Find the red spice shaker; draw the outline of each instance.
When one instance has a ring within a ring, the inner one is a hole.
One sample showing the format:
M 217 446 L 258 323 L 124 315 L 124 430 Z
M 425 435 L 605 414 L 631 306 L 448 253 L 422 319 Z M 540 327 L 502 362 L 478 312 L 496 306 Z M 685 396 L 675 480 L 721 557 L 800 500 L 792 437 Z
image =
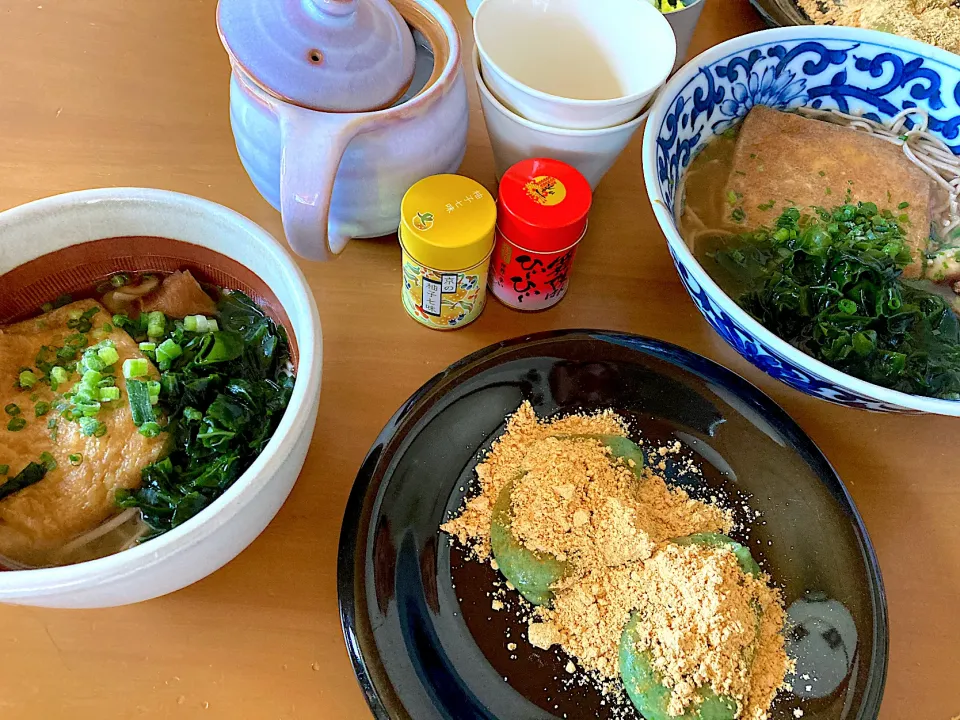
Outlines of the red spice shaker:
M 506 172 L 500 181 L 496 237 L 489 279 L 490 290 L 498 300 L 515 309 L 530 311 L 542 310 L 557 304 L 565 295 L 577 246 L 586 233 L 592 198 L 590 185 L 580 172 L 565 163 L 550 159 L 529 159 L 516 164 Z

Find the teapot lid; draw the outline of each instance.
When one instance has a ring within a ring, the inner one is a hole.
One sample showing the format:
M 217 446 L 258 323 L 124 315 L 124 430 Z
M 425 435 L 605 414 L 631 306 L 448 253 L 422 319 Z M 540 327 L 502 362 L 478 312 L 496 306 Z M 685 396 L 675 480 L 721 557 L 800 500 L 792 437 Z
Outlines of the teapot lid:
M 389 106 L 404 93 L 413 78 L 416 51 L 411 30 L 395 7 L 387 0 L 219 0 L 217 20 L 220 37 L 232 60 L 258 84 L 283 99 L 311 109 L 334 111 L 367 111 Z

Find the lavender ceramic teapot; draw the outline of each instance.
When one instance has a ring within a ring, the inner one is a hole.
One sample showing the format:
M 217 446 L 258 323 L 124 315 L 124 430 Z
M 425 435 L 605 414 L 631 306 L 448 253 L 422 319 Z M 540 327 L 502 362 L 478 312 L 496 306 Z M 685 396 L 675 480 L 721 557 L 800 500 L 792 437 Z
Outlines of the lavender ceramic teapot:
M 408 188 L 424 176 L 457 171 L 465 152 L 469 110 L 462 68 L 460 39 L 452 19 L 435 0 L 257 0 L 220 0 L 217 14 L 218 28 L 232 65 L 230 97 L 231 123 L 241 162 L 260 193 L 282 213 L 285 234 L 293 250 L 309 259 L 326 259 L 341 252 L 351 238 L 374 237 L 397 231 L 401 199 Z

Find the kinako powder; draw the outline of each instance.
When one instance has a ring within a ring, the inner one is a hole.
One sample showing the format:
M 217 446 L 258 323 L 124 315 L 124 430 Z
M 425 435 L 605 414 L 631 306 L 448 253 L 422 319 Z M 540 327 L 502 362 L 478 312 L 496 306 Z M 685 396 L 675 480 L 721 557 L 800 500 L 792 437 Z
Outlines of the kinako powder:
M 740 719 L 766 720 L 770 706 L 791 665 L 784 648 L 783 630 L 785 621 L 782 598 L 766 576 L 755 578 L 743 573 L 729 548 L 672 544 L 670 539 L 703 532 L 730 532 L 731 514 L 717 505 L 694 500 L 685 491 L 669 487 L 655 468 L 644 467 L 641 479 L 598 440 L 569 436 L 627 434 L 627 424 L 612 411 L 540 421 L 529 403 L 524 403 L 508 421 L 506 430 L 477 469 L 480 491 L 443 528 L 481 561 L 491 561 L 490 526 L 493 507 L 502 488 L 512 480 L 513 534 L 529 549 L 570 561 L 574 571 L 555 588 L 552 607 L 536 607 L 529 615 L 528 640 L 543 650 L 558 644 L 606 689 L 619 678 L 618 652 L 621 635 L 632 614 L 639 613 L 640 650 L 649 651 L 653 667 L 672 691 L 669 712 L 680 716 L 698 701 L 697 688 L 707 685 L 738 701 Z M 517 480 L 519 468 L 527 473 Z M 679 451 L 679 446 L 658 453 Z
M 803 12 L 816 24 L 828 24 L 883 31 L 927 43 L 955 53 L 960 52 L 960 8 L 955 0 L 841 0 L 795 0 Z

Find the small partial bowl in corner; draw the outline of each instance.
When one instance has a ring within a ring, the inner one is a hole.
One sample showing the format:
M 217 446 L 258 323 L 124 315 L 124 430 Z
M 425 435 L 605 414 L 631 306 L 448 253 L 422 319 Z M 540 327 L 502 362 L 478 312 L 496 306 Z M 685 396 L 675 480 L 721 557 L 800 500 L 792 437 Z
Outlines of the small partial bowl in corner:
M 271 235 L 251 221 L 225 207 L 187 195 L 151 189 L 123 188 L 82 191 L 46 198 L 0 213 L 0 283 L 5 289 L 0 301 L 0 325 L 21 318 L 56 296 L 89 288 L 109 274 L 121 271 L 170 271 L 188 269 L 203 282 L 247 293 L 288 331 L 297 377 L 291 401 L 271 441 L 247 471 L 218 500 L 185 523 L 163 535 L 111 556 L 67 566 L 0 572 L 0 602 L 62 608 L 93 608 L 130 604 L 174 592 L 216 571 L 244 550 L 269 524 L 291 491 L 303 465 L 315 425 L 321 379 L 322 345 L 319 313 L 307 282 L 292 258 Z
M 868 114 L 874 120 L 887 121 L 906 107 L 918 107 L 931 113 L 931 131 L 959 153 L 956 128 L 960 120 L 960 102 L 952 90 L 960 84 L 960 56 L 925 44 L 880 32 L 844 27 L 807 25 L 759 31 L 724 42 L 697 56 L 678 71 L 656 99 L 649 114 L 643 141 L 643 171 L 647 192 L 679 274 L 691 298 L 713 329 L 747 360 L 772 377 L 806 394 L 847 407 L 890 413 L 930 413 L 960 417 L 960 401 L 923 397 L 891 390 L 857 379 L 814 359 L 766 329 L 723 292 L 699 262 L 680 235 L 674 217 L 679 184 L 690 162 L 709 140 L 742 119 L 755 104 L 786 110 L 802 107 Z

